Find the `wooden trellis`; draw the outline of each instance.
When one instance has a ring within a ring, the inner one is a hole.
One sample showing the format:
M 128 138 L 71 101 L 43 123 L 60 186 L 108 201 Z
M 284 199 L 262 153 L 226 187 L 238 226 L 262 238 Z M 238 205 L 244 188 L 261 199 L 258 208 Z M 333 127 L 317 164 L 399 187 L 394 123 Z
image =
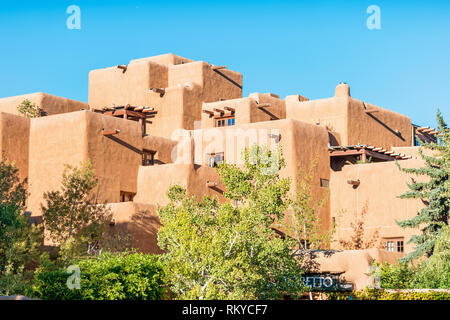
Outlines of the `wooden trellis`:
M 101 109 L 93 109 L 93 111 L 102 114 L 134 121 L 138 121 L 141 124 L 142 128 L 143 135 L 145 135 L 146 129 L 146 123 L 153 123 L 147 119 L 154 118 L 157 113 L 153 107 L 140 107 L 132 106 L 128 104 L 128 105 L 123 106 L 105 107 Z

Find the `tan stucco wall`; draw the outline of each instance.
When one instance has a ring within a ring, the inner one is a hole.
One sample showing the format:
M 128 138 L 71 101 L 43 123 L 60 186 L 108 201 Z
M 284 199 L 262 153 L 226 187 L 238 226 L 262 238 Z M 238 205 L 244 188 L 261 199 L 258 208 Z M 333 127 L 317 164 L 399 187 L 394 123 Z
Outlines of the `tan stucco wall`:
M 0 98 L 0 112 L 5 112 L 18 115 L 20 114 L 17 111 L 17 106 L 27 99 L 41 108 L 45 113 L 49 115 L 78 111 L 82 109 L 88 109 L 89 107 L 87 103 L 82 102 L 61 97 L 48 94 L 41 92 L 37 92 L 39 93 L 34 93 L 4 98 Z
M 318 164 L 314 171 L 312 190 L 314 199 L 324 197 L 328 199 L 328 189 L 320 186 L 320 178 L 330 180 L 329 156 L 328 147 L 329 138 L 328 131 L 323 127 L 289 119 L 260 122 L 226 127 L 192 131 L 192 136 L 194 140 L 194 163 L 207 165 L 208 153 L 224 152 L 225 162 L 234 164 L 243 165 L 241 154 L 243 148 L 256 144 L 261 145 L 267 145 L 270 149 L 276 145 L 273 136 L 281 135 L 280 145 L 287 165 L 280 172 L 280 176 L 284 178 L 290 178 L 292 182 L 291 193 L 295 192 L 298 181 L 299 168 L 306 172 L 315 156 L 318 160 Z M 319 214 L 324 228 L 328 228 L 330 219 L 329 212 L 329 200 Z
M 99 181 L 98 187 L 95 193 L 98 197 L 98 201 L 120 202 L 120 191 L 137 192 L 137 171 L 142 162 L 142 156 L 131 148 L 142 150 L 141 128 L 137 122 L 102 115 L 87 111 L 81 111 L 68 114 L 55 115 L 31 120 L 30 141 L 30 152 L 29 177 L 30 191 L 29 206 L 34 215 L 40 215 L 40 204 L 42 200 L 42 194 L 47 191 L 57 190 L 60 188 L 61 176 L 64 169 L 64 164 L 77 165 L 90 159 Z M 117 129 L 121 132 L 109 138 L 102 135 L 102 129 L 109 130 Z M 123 146 L 120 142 L 127 144 L 130 146 Z M 119 139 L 119 142 L 112 139 Z
M 394 220 L 400 221 L 414 217 L 423 206 L 421 200 L 411 199 L 401 199 L 397 197 L 408 189 L 406 183 L 410 183 L 411 179 L 397 168 L 394 162 L 375 163 L 344 166 L 341 171 L 332 171 L 330 184 L 331 198 L 331 216 L 336 218 L 337 227 L 336 240 L 349 240 L 353 233 L 350 224 L 356 221 L 356 213 L 360 217 L 361 212 L 366 203 L 368 207 L 364 226 L 366 241 L 378 230 L 380 238 L 399 237 L 405 237 L 405 252 L 410 252 L 414 246 L 406 243 L 412 235 L 417 234 L 418 229 L 401 229 Z M 403 167 L 419 167 L 423 164 L 421 160 L 403 160 L 398 163 Z M 346 180 L 359 180 L 361 184 L 355 188 Z M 331 247 L 339 249 L 339 243 L 335 242 Z
M 77 165 L 81 162 L 87 160 L 87 142 L 85 138 L 85 132 L 87 131 L 86 112 L 82 111 L 69 114 L 64 114 L 32 119 L 30 128 L 29 167 L 29 190 L 28 207 L 34 217 L 41 215 L 40 205 L 42 201 L 43 192 L 56 190 L 60 189 L 61 177 L 64 168 L 64 164 Z
M 132 246 L 142 252 L 157 254 L 162 252 L 157 245 L 157 232 L 161 224 L 157 214 L 155 205 L 132 202 L 123 202 L 121 203 L 112 203 L 107 206 L 111 209 L 112 216 L 115 223 L 114 225 L 109 227 L 109 232 L 113 235 L 117 233 L 122 236 L 126 235 L 130 235 L 131 237 Z
M 99 180 L 98 191 L 100 201 L 115 202 L 120 202 L 120 191 L 137 193 L 137 169 L 142 163 L 142 157 L 137 151 L 143 148 L 141 129 L 138 122 L 126 120 L 109 116 L 105 116 L 91 112 L 86 112 L 87 130 L 86 135 L 87 153 L 86 157 L 92 161 L 95 172 Z M 109 130 L 117 129 L 121 132 L 115 135 L 110 138 L 102 135 L 102 128 Z M 122 145 L 121 143 L 127 144 L 128 146 Z
M 177 146 L 177 141 L 171 140 L 166 138 L 148 135 L 142 138 L 143 144 L 144 149 L 157 151 L 155 155 L 155 165 L 165 164 L 172 163 L 172 150 Z
M 0 157 L 5 157 L 8 162 L 14 162 L 19 170 L 19 175 L 20 181 L 28 177 L 28 163 L 30 120 L 27 118 L 7 113 L 0 112 L 0 150 L 1 154 Z
M 363 289 L 367 286 L 374 284 L 374 280 L 370 276 L 372 269 L 373 262 L 382 263 L 384 262 L 395 263 L 403 256 L 402 254 L 376 249 L 368 249 L 366 250 L 324 251 L 316 251 L 309 255 L 308 254 L 304 255 L 305 259 L 303 263 L 306 265 L 315 267 L 310 271 L 317 272 L 344 272 L 340 277 L 340 281 L 344 282 L 353 283 L 355 291 Z M 313 264 L 309 262 L 313 260 Z
M 235 125 L 238 126 L 249 123 L 262 122 L 271 120 L 271 116 L 258 108 L 258 105 L 266 104 L 270 104 L 270 107 L 263 108 L 279 119 L 286 119 L 286 106 L 285 101 L 273 96 L 269 93 L 264 94 L 258 93 L 253 93 L 245 98 L 233 99 L 208 103 L 203 103 L 202 110 L 206 110 L 214 112 L 214 108 L 224 110 L 224 107 L 235 108 Z M 202 112 L 201 119 L 201 129 L 214 128 L 215 126 L 215 119 L 207 114 Z M 225 110 L 226 114 L 230 112 Z
M 363 102 L 350 97 L 347 117 L 348 119 L 348 145 L 364 144 L 391 149 L 392 146 L 412 146 L 412 128 L 410 119 L 406 116 L 397 113 L 365 102 L 368 110 L 378 110 L 378 112 L 370 113 L 366 113 L 364 110 Z M 400 134 L 396 134 L 397 130 Z
M 286 118 L 289 118 L 317 125 L 328 127 L 329 130 L 340 134 L 342 145 L 348 145 L 347 116 L 348 97 L 337 97 L 306 101 L 299 101 L 299 95 L 285 97 L 286 105 Z
M 199 201 L 204 196 L 208 196 L 212 197 L 217 196 L 219 200 L 223 200 L 222 194 L 224 187 L 220 183 L 219 177 L 215 170 L 209 167 L 190 164 L 167 164 L 165 165 L 140 167 L 138 177 L 138 192 L 135 197 L 134 201 L 141 203 L 146 203 L 160 205 L 164 205 L 168 203 L 167 192 L 170 187 L 174 185 L 179 185 L 185 188 L 190 195 L 195 195 Z M 219 183 L 218 187 L 212 188 L 206 186 L 207 181 Z
M 336 87 L 335 96 L 331 98 L 306 101 L 300 101 L 299 96 L 297 95 L 286 97 L 286 117 L 310 123 L 328 127 L 330 131 L 339 133 L 341 145 L 355 145 L 359 143 L 369 145 L 391 149 L 392 146 L 412 146 L 412 128 L 410 119 L 406 116 L 397 113 L 365 102 L 367 110 L 371 111 L 376 110 L 376 112 L 366 113 L 364 108 L 364 104 L 361 100 L 353 99 L 350 95 L 350 90 L 347 84 L 341 84 Z M 397 129 L 400 134 L 396 134 Z
M 158 136 L 170 138 L 176 129 L 194 129 L 194 121 L 200 121 L 202 103 L 224 99 L 240 98 L 242 94 L 242 89 L 232 83 L 229 79 L 242 86 L 242 74 L 228 69 L 212 70 L 210 64 L 200 61 L 192 62 L 188 59 L 168 54 L 155 57 L 134 60 L 129 63 L 125 72 L 116 66 L 102 69 L 94 70 L 89 73 L 89 105 L 94 108 L 110 107 L 114 105 L 125 105 L 153 107 L 158 112 L 147 126 L 147 133 Z M 164 88 L 165 92 L 162 96 L 156 92 L 150 91 L 150 88 Z

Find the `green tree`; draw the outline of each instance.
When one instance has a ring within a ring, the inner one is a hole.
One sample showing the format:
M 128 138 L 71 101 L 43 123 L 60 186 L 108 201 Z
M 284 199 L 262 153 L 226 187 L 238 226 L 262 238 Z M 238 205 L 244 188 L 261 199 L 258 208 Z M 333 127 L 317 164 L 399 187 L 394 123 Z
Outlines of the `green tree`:
M 37 261 L 40 250 L 41 231 L 39 227 L 31 224 L 29 218 L 24 214 L 25 204 L 27 194 L 25 188 L 25 181 L 20 182 L 18 175 L 18 169 L 14 164 L 8 163 L 4 157 L 0 162 L 0 295 L 20 294 L 24 294 L 31 278 L 30 273 L 32 270 L 31 264 Z
M 165 298 L 166 288 L 163 281 L 164 275 L 163 265 L 159 260 L 159 256 L 132 252 L 126 252 L 113 254 L 105 252 L 97 257 L 77 260 L 76 265 L 80 272 L 79 288 L 74 287 L 77 283 L 74 278 L 68 278 L 75 273 L 68 273 L 66 268 L 58 268 L 54 269 L 45 267 L 39 268 L 36 273 L 33 288 L 34 293 L 38 298 L 46 300 L 155 300 Z M 72 289 L 66 283 L 74 285 Z
M 432 256 L 428 259 L 423 261 L 420 265 L 419 269 L 415 276 L 412 284 L 414 288 L 443 289 L 450 289 L 450 226 L 444 226 L 439 232 L 438 236 L 436 238 L 435 244 Z
M 27 180 L 20 181 L 19 176 L 19 171 L 14 163 L 9 163 L 4 155 L 2 155 L 2 159 L 0 161 L 0 204 L 5 205 L 12 205 L 16 206 L 21 209 L 25 208 L 25 204 L 27 196 L 26 188 Z
M 226 188 L 224 195 L 229 201 L 219 205 L 218 199 L 205 197 L 199 202 L 193 197 L 187 195 L 185 189 L 179 186 L 172 186 L 168 192 L 170 203 L 158 210 L 162 225 L 158 234 L 158 245 L 167 252 L 161 257 L 165 263 L 170 289 L 179 299 L 281 299 L 283 292 L 297 297 L 303 290 L 301 276 L 302 272 L 297 261 L 292 256 L 292 250 L 295 244 L 293 240 L 280 238 L 271 227 L 276 219 L 280 219 L 288 207 L 288 192 L 290 183 L 288 179 L 280 179 L 277 172 L 284 163 L 278 152 L 270 152 L 264 147 L 253 147 L 244 151 L 245 168 L 240 168 L 234 165 L 226 164 L 219 165 L 218 171 Z
M 28 118 L 36 118 L 41 116 L 41 111 L 40 107 L 30 101 L 31 100 L 26 99 L 19 105 L 18 105 L 17 109 L 19 113 L 20 114 Z
M 319 216 L 319 211 L 325 204 L 327 199 L 325 195 L 315 200 L 312 194 L 312 188 L 314 175 L 314 171 L 317 166 L 318 161 L 316 156 L 311 163 L 308 169 L 304 171 L 299 170 L 299 176 L 296 194 L 291 204 L 291 214 L 288 219 L 284 220 L 282 224 L 284 230 L 286 230 L 290 236 L 294 238 L 299 248 L 308 249 L 319 249 L 328 247 L 334 232 L 334 226 L 327 231 L 322 230 L 322 222 Z
M 441 228 L 448 225 L 450 202 L 450 131 L 446 124 L 440 111 L 438 109 L 437 116 L 439 134 L 437 143 L 420 142 L 422 147 L 432 151 L 433 155 L 425 155 L 420 147 L 419 152 L 421 157 L 425 162 L 424 166 L 420 168 L 402 168 L 397 162 L 397 166 L 404 172 L 420 176 L 427 176 L 429 179 L 425 182 L 417 182 L 415 181 L 407 186 L 411 189 L 399 197 L 403 199 L 421 199 L 426 205 L 416 216 L 410 219 L 398 222 L 398 225 L 404 228 L 420 228 L 421 234 L 411 237 L 409 242 L 415 244 L 415 250 L 403 259 L 409 261 L 413 259 L 422 257 L 425 254 L 428 258 L 432 255 L 437 240 L 437 236 Z
M 49 233 L 52 240 L 61 245 L 60 249 L 70 258 L 82 253 L 89 254 L 93 253 L 98 246 L 107 224 L 111 219 L 111 214 L 105 204 L 98 204 L 91 191 L 96 187 L 98 182 L 89 160 L 78 167 L 74 167 L 67 165 L 62 176 L 62 186 L 61 190 L 43 193 L 46 204 L 41 206 L 45 228 Z

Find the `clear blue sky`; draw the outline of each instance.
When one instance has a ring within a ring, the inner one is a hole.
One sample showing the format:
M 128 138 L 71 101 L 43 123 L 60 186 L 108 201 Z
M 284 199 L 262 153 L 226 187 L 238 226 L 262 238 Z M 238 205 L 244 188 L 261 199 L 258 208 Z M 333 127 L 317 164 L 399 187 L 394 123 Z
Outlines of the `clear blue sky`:
M 301 94 L 311 99 L 331 97 L 338 82 L 348 82 L 353 97 L 408 115 L 415 124 L 435 126 L 435 111 L 440 108 L 446 119 L 450 119 L 450 1 L 363 1 L 215 1 L 80 1 L 16 1 L 0 1 L 0 34 L 1 48 L 0 97 L 40 91 L 87 102 L 88 94 L 88 72 L 93 69 L 128 63 L 130 59 L 145 57 L 169 52 L 190 58 L 228 67 L 244 75 L 244 97 L 252 92 L 271 92 L 281 95 Z M 370 30 L 366 27 L 367 7 L 374 4 L 381 8 L 381 30 Z M 81 7 L 81 30 L 68 30 L 66 8 L 73 4 Z

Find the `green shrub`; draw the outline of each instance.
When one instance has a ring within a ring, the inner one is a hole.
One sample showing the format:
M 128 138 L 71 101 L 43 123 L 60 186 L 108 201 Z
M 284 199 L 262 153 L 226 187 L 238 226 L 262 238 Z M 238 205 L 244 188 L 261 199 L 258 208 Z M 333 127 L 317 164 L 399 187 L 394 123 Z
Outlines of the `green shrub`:
M 433 255 L 414 266 L 410 263 L 400 262 L 397 264 L 384 263 L 380 265 L 376 264 L 378 267 L 374 275 L 379 275 L 381 288 L 388 289 L 450 289 L 450 226 L 445 226 L 440 231 L 435 241 L 435 246 L 433 251 Z
M 437 238 L 433 253 L 431 257 L 421 263 L 419 270 L 416 274 L 412 285 L 416 288 L 450 289 L 450 227 L 445 225 L 441 230 Z
M 404 289 L 411 288 L 411 284 L 414 278 L 415 274 L 415 268 L 410 265 L 406 263 L 400 263 L 396 265 L 394 264 L 384 263 L 378 266 L 379 268 L 377 272 L 380 278 L 380 284 L 381 288 L 388 289 Z
M 355 299 L 360 300 L 450 300 L 450 292 L 440 291 L 425 291 L 403 290 L 393 290 L 377 289 L 365 288 L 364 290 L 354 291 L 350 296 Z
M 450 292 L 440 291 L 426 291 L 404 290 L 391 290 L 368 288 L 364 288 L 366 289 L 350 292 L 352 293 L 342 292 L 334 292 L 326 293 L 328 299 L 331 300 L 450 300 Z
M 53 270 L 43 269 L 38 271 L 35 276 L 34 285 L 33 289 L 36 296 L 42 299 L 51 300 L 151 300 L 164 298 L 165 287 L 163 281 L 163 266 L 157 255 L 149 255 L 137 253 L 127 253 L 115 254 L 105 253 L 96 258 L 83 259 L 77 262 L 80 272 L 80 289 L 69 289 L 67 285 L 67 280 L 71 274 L 62 269 Z

